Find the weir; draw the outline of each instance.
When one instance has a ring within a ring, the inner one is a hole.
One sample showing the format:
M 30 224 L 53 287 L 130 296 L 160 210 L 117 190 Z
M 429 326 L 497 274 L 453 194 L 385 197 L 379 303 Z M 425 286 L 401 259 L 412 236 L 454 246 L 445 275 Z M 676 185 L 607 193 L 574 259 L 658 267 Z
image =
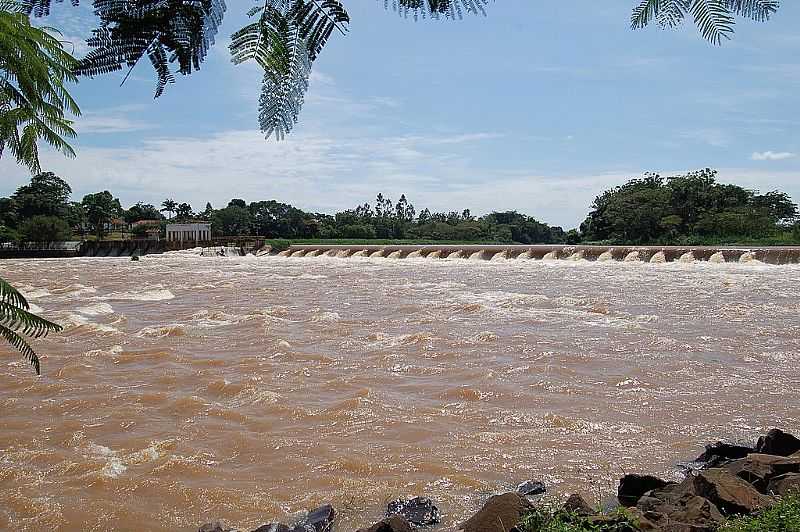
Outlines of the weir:
M 642 262 L 656 263 L 705 261 L 713 263 L 750 262 L 760 262 L 770 264 L 800 264 L 800 246 L 760 247 L 730 246 L 607 246 L 585 245 L 328 245 L 316 244 L 312 245 L 293 245 L 278 255 L 288 257 L 311 257 L 324 256 L 340 258 L 361 257 L 396 259 L 453 259 L 494 261 L 507 260 L 546 260 Z

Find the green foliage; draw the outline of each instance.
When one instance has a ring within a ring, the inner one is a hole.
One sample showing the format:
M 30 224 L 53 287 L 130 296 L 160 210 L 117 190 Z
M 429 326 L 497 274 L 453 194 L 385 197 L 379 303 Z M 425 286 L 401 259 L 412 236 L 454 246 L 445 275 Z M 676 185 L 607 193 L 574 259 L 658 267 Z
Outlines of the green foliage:
M 30 312 L 30 307 L 26 299 L 19 292 L 3 279 L 0 277 L 0 336 L 8 342 L 15 348 L 30 362 L 37 374 L 40 374 L 40 360 L 28 343 L 27 339 L 44 337 L 50 332 L 57 332 L 63 330 L 60 326 Z
M 102 238 L 105 233 L 105 225 L 109 223 L 115 217 L 121 216 L 123 210 L 118 199 L 114 197 L 109 191 L 105 191 L 87 195 L 82 199 L 82 204 L 86 214 L 86 219 L 93 228 L 94 232 L 98 238 Z
M 71 229 L 67 222 L 62 218 L 54 216 L 46 216 L 38 215 L 24 221 L 19 228 L 19 239 L 26 242 L 57 242 L 70 240 L 71 236 Z
M 161 211 L 169 213 L 171 218 L 176 211 L 178 206 L 177 202 L 172 199 L 168 199 L 164 200 L 161 205 L 162 207 Z
M 35 216 L 65 216 L 69 208 L 68 201 L 72 191 L 68 183 L 50 171 L 32 176 L 30 184 L 19 187 L 11 197 L 17 214 L 21 218 L 29 218 Z
M 233 236 L 248 235 L 250 227 L 250 215 L 248 209 L 235 205 L 234 205 L 215 211 L 212 217 L 212 230 L 216 236 Z
M 681 24 L 690 15 L 703 36 L 713 44 L 720 45 L 723 39 L 730 39 L 734 31 L 736 15 L 760 22 L 767 21 L 778 9 L 780 4 L 779 0 L 641 0 L 639 6 L 635 8 L 631 18 L 631 25 L 633 29 L 643 28 L 653 21 L 665 28 L 673 28 Z
M 139 202 L 132 206 L 123 213 L 123 217 L 126 222 L 131 224 L 142 220 L 159 220 L 163 219 L 161 212 L 154 206 L 150 204 L 146 204 Z
M 25 12 L 27 5 L 10 0 L 0 0 L 0 158 L 6 150 L 21 164 L 36 172 L 40 171 L 38 142 L 43 141 L 67 156 L 74 156 L 74 152 L 66 139 L 76 137 L 71 122 L 66 116 L 67 112 L 80 116 L 80 108 L 67 90 L 67 85 L 76 80 L 74 70 L 77 64 L 75 59 L 64 49 L 60 40 L 51 33 L 59 33 L 51 28 L 39 28 L 32 26 Z
M 755 516 L 740 517 L 728 521 L 720 528 L 720 532 L 800 532 L 800 494 L 793 494 L 782 498 L 779 502 Z
M 778 233 L 793 222 L 798 214 L 797 207 L 785 193 L 774 191 L 761 195 L 757 192 L 733 185 L 716 183 L 716 171 L 707 169 L 680 176 L 675 176 L 664 179 L 656 174 L 647 174 L 642 178 L 632 180 L 621 186 L 604 192 L 594 200 L 591 212 L 580 227 L 584 240 L 626 243 L 684 243 L 691 238 L 711 238 L 735 240 L 746 238 L 761 238 Z
M 624 507 L 613 512 L 594 519 L 590 519 L 565 511 L 545 506 L 541 506 L 524 516 L 517 529 L 521 532 L 639 532 L 638 520 Z
M 221 0 L 133 0 L 129 1 L 109 0 L 94 0 L 93 5 L 101 23 L 86 42 L 92 49 L 76 68 L 79 74 L 93 76 L 118 71 L 126 67 L 132 69 L 146 54 L 156 74 L 155 98 L 159 97 L 167 85 L 176 81 L 170 63 L 177 63 L 177 72 L 186 76 L 199 69 L 212 45 L 225 11 L 225 3 Z M 38 7 L 34 7 L 34 14 L 39 14 L 49 7 L 49 1 L 37 1 Z

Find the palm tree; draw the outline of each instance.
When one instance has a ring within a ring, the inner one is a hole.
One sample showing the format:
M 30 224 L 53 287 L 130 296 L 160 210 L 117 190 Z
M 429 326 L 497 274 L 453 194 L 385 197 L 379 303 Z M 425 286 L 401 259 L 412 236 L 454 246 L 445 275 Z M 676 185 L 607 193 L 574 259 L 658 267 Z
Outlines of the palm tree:
M 76 134 L 72 127 L 72 121 L 64 116 L 67 111 L 78 117 L 81 110 L 66 88 L 67 83 L 77 81 L 74 71 L 78 64 L 76 59 L 63 49 L 61 42 L 50 33 L 58 33 L 51 28 L 39 28 L 32 26 L 26 12 L 27 6 L 12 0 L 0 0 L 0 158 L 6 149 L 22 164 L 29 167 L 33 173 L 40 173 L 38 142 L 43 141 L 69 157 L 76 155 L 65 138 L 74 138 Z
M 171 220 L 172 216 L 176 211 L 178 207 L 177 202 L 169 198 L 162 202 L 161 206 L 162 206 L 161 212 L 169 212 Z
M 30 312 L 30 307 L 24 296 L 3 279 L 0 277 L 0 336 L 21 352 L 24 357 L 29 361 L 38 375 L 40 374 L 40 362 L 37 355 L 27 342 L 26 338 L 40 338 L 45 336 L 50 332 L 61 332 L 62 327 Z

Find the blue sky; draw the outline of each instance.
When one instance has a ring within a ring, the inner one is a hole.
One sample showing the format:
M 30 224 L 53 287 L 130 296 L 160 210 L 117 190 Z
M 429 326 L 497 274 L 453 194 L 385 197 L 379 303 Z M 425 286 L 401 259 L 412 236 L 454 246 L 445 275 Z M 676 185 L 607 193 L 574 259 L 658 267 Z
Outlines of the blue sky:
M 447 210 L 470 208 L 475 213 L 514 209 L 567 228 L 579 225 L 597 193 L 648 170 L 667 174 L 709 166 L 720 169 L 721 179 L 764 191 L 781 188 L 800 201 L 800 64 L 799 3 L 784 1 L 776 18 L 762 25 L 740 19 L 734 39 L 717 48 L 705 42 L 691 24 L 677 31 L 628 29 L 632 0 L 575 0 L 568 2 L 495 1 L 488 6 L 488 16 L 454 21 L 412 21 L 383 10 L 383 0 L 348 0 L 352 23 L 348 36 L 335 35 L 317 61 L 299 126 L 286 141 L 264 140 L 257 127 L 257 103 L 261 76 L 255 65 L 232 66 L 227 52 L 228 36 L 243 24 L 250 1 L 228 0 L 228 13 L 214 49 L 200 72 L 178 79 L 159 100 L 152 101 L 153 79 L 149 64 L 142 63 L 125 86 L 119 87 L 122 74 L 81 81 L 74 91 L 85 114 L 77 120 L 76 160 L 46 152 L 42 164 L 71 182 L 75 198 L 108 188 L 127 206 L 139 200 L 158 204 L 167 197 L 189 202 L 200 211 L 207 201 L 220 208 L 231 198 L 283 200 L 308 210 L 330 212 L 372 200 L 379 191 L 394 199 L 404 192 L 418 209 Z M 74 7 L 58 4 L 46 24 L 61 28 L 80 54 L 93 17 L 88 6 Z M 0 161 L 0 195 L 8 195 L 30 176 L 6 157 Z

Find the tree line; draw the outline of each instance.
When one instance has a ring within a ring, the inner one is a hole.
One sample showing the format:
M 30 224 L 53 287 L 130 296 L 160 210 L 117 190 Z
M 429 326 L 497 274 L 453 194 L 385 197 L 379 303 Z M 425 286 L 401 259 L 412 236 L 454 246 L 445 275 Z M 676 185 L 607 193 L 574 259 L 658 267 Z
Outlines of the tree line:
M 71 201 L 72 190 L 67 182 L 51 172 L 37 174 L 8 198 L 0 198 L 0 242 L 48 242 L 90 238 L 108 238 L 110 233 L 124 233 L 127 238 L 163 237 L 168 222 L 211 222 L 213 236 L 255 236 L 271 239 L 336 239 L 489 242 L 532 244 L 586 243 L 627 244 L 687 244 L 748 241 L 778 237 L 800 242 L 797 206 L 785 192 L 773 191 L 763 194 L 736 185 L 718 183 L 716 170 L 706 169 L 681 175 L 665 177 L 651 173 L 605 191 L 596 198 L 580 228 L 566 231 L 515 211 L 494 212 L 481 216 L 474 216 L 469 209 L 447 212 L 432 212 L 426 208 L 419 210 L 403 195 L 396 202 L 380 193 L 373 204 L 368 203 L 332 214 L 309 212 L 275 200 L 247 202 L 242 199 L 233 199 L 217 210 L 209 203 L 197 213 L 189 203 L 167 198 L 159 206 L 138 202 L 126 208 L 109 190 L 88 194 L 79 201 Z

